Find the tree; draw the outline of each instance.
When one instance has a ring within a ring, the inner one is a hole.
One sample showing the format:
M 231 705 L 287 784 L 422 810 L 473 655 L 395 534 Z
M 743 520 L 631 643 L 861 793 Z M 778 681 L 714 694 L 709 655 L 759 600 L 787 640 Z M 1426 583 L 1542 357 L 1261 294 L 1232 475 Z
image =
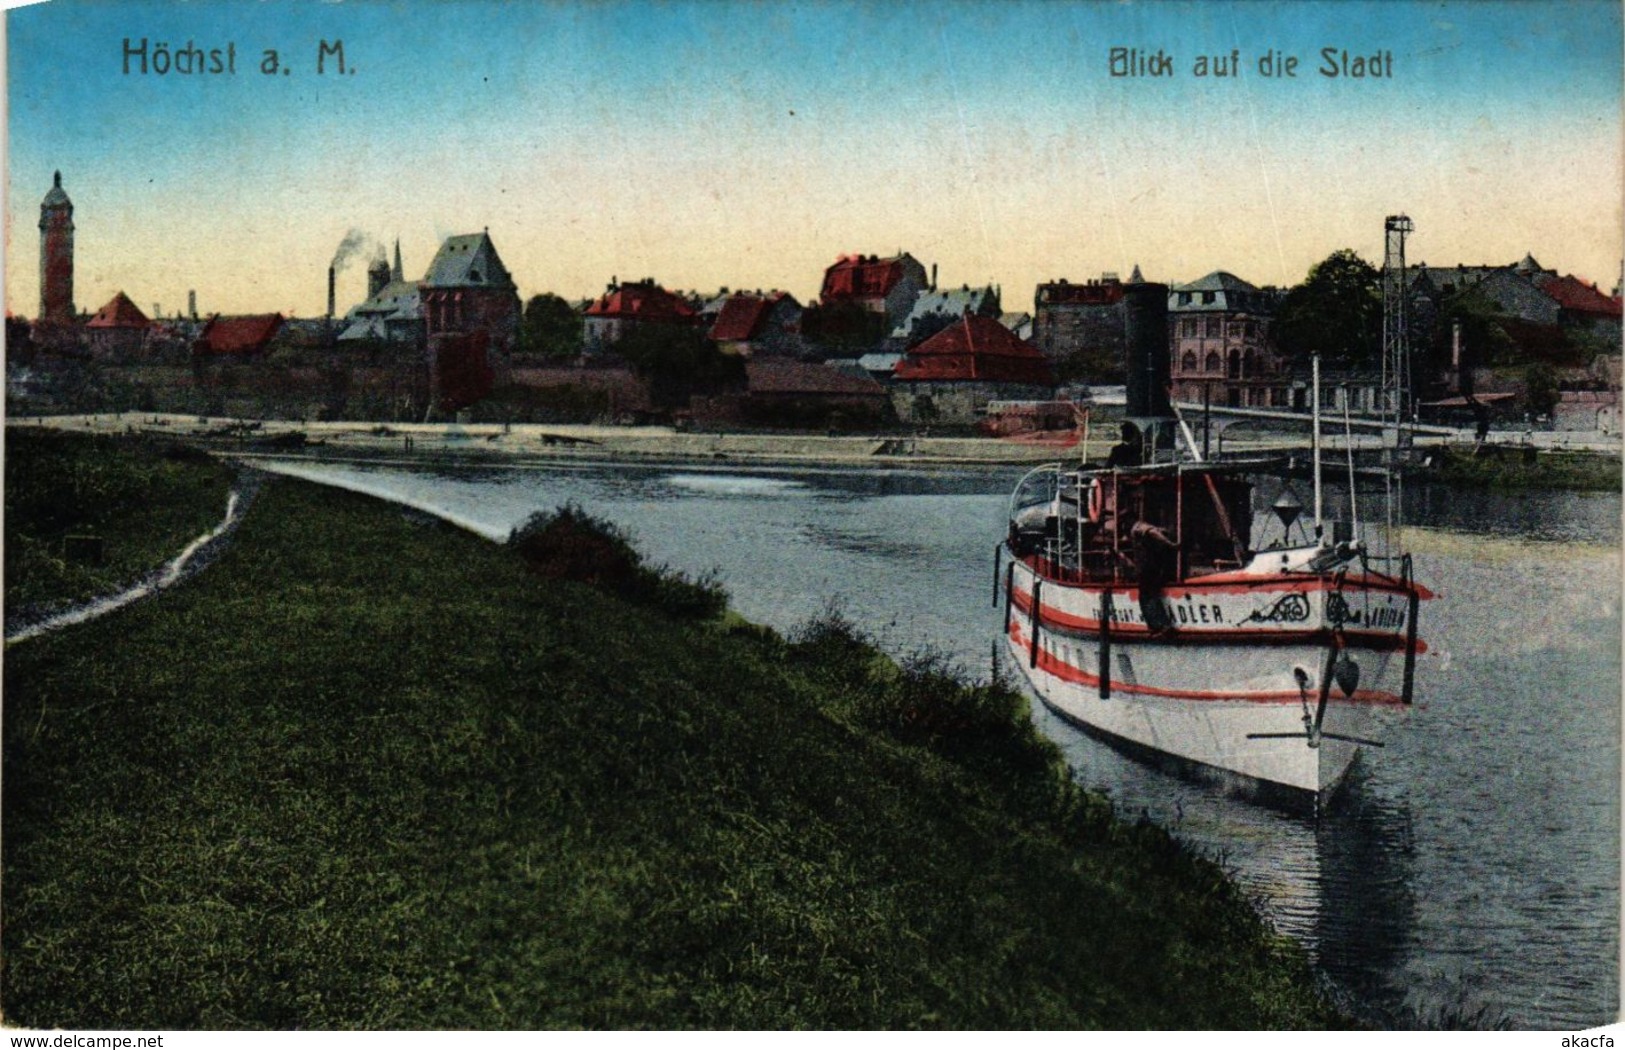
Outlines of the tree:
M 832 356 L 856 356 L 873 350 L 880 345 L 889 333 L 886 317 L 852 301 L 839 301 L 829 304 L 815 304 L 804 309 L 801 325 L 804 337 Z
M 1339 368 L 1376 368 L 1380 362 L 1382 330 L 1381 272 L 1349 249 L 1339 249 L 1311 268 L 1304 283 L 1291 288 L 1278 307 L 1272 329 L 1277 344 L 1285 354 L 1304 362 L 1318 351 L 1326 363 Z
M 1525 368 L 1524 377 L 1527 404 L 1530 412 L 1536 416 L 1552 416 L 1559 399 L 1559 386 L 1557 374 L 1552 367 L 1544 362 L 1534 361 Z
M 1461 327 L 1463 369 L 1514 364 L 1517 359 L 1516 346 L 1500 324 L 1504 314 L 1475 286 L 1448 293 L 1441 301 L 1438 321 L 1434 333 L 1436 360 L 1450 362 L 1454 329 L 1458 323 Z
M 547 358 L 572 358 L 580 354 L 582 349 L 582 320 L 573 307 L 559 296 L 549 293 L 532 296 L 525 305 L 520 327 L 519 340 L 520 349 L 524 352 Z
M 636 372 L 648 381 L 652 403 L 665 408 L 677 408 L 686 405 L 691 395 L 741 386 L 745 380 L 744 364 L 740 358 L 723 353 L 698 329 L 688 325 L 644 323 L 635 326 L 615 344 L 615 350 L 628 361 Z

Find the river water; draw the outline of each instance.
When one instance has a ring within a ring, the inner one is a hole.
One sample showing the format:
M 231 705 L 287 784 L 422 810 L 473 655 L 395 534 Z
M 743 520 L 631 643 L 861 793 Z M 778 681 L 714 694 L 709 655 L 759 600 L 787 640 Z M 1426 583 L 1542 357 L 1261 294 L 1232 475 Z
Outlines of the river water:
M 1060 745 L 1082 783 L 1110 794 L 1120 812 L 1147 815 L 1229 869 L 1277 926 L 1304 944 L 1329 982 L 1369 1018 L 1396 1024 L 1505 1022 L 1519 1028 L 1570 1029 L 1612 1023 L 1618 1011 L 1620 903 L 1621 498 L 1616 494 L 1493 494 L 1442 489 L 1406 492 L 1418 578 L 1441 596 L 1422 607 L 1421 632 L 1431 648 L 1418 660 L 1415 708 L 1392 716 L 1385 749 L 1357 765 L 1338 804 L 1318 819 L 1283 813 L 1140 764 L 1074 730 L 1035 702 L 1033 719 Z M 993 551 L 1004 530 L 1007 497 L 1020 469 L 876 469 L 590 465 L 437 469 L 284 461 L 273 469 L 391 497 L 500 538 L 532 513 L 573 502 L 628 529 L 648 557 L 694 574 L 716 569 L 741 615 L 789 632 L 836 602 L 846 615 L 897 656 L 928 649 L 946 653 L 976 678 L 988 675 L 1001 612 L 992 605 Z

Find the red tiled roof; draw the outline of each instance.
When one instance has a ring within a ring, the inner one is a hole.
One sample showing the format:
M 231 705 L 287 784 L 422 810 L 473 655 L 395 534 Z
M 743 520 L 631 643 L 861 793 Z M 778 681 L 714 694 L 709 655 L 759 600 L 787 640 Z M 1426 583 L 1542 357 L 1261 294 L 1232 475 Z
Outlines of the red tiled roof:
M 1554 277 L 1538 282 L 1542 291 L 1558 303 L 1561 308 L 1577 312 L 1607 316 L 1618 318 L 1622 316 L 1621 299 L 1604 294 L 1593 285 L 1589 285 L 1572 276 Z
M 996 320 L 970 313 L 909 351 L 894 373 L 894 379 L 902 381 L 980 380 L 1050 386 L 1055 382 L 1049 363 L 1038 349 L 1017 337 Z
M 780 296 L 762 297 L 739 294 L 732 296 L 724 303 L 709 334 L 713 341 L 746 341 L 756 335 L 773 308 L 782 297 L 782 292 Z
M 283 321 L 280 314 L 226 317 L 216 315 L 206 323 L 197 342 L 197 348 L 202 352 L 222 354 L 248 354 L 262 351 L 279 329 Z
M 886 389 L 869 376 L 849 373 L 822 365 L 786 359 L 763 359 L 746 361 L 747 389 L 753 394 L 847 396 L 866 396 L 883 397 Z
M 826 270 L 821 295 L 822 301 L 857 298 L 878 298 L 886 296 L 903 276 L 903 256 L 884 259 L 857 255 L 842 257 Z
M 145 328 L 151 322 L 121 290 L 105 305 L 96 314 L 86 325 L 91 328 Z
M 596 300 L 584 310 L 587 316 L 600 317 L 617 317 L 635 320 L 674 323 L 690 323 L 698 316 L 693 308 L 681 298 L 657 285 L 639 282 L 623 284 Z

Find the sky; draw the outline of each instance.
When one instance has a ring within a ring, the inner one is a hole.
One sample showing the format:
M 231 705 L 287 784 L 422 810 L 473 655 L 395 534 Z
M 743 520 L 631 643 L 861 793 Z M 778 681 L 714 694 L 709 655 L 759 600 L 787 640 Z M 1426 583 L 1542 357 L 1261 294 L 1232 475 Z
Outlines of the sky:
M 1403 211 L 1415 222 L 1407 258 L 1432 265 L 1512 263 L 1531 252 L 1543 265 L 1612 287 L 1619 280 L 1625 230 L 1622 202 L 1621 6 L 1616 0 L 1139 2 L 943 0 L 916 3 L 695 0 L 498 3 L 475 0 L 196 0 L 162 3 L 55 0 L 6 12 L 6 300 L 11 313 L 38 312 L 39 204 L 59 169 L 76 213 L 75 303 L 93 311 L 122 289 L 143 308 L 175 312 L 195 289 L 200 312 L 322 313 L 328 265 L 351 229 L 372 245 L 400 245 L 407 277 L 420 277 L 444 236 L 487 229 L 524 297 L 548 291 L 576 300 L 601 293 L 610 280 L 652 277 L 671 289 L 785 289 L 807 302 L 839 255 L 913 253 L 947 286 L 999 284 L 1006 309 L 1030 309 L 1037 283 L 1141 270 L 1147 280 L 1179 284 L 1223 268 L 1258 285 L 1299 283 L 1314 262 L 1343 247 L 1381 264 L 1384 216 Z M 160 51 L 235 49 L 235 72 L 157 73 Z M 338 276 L 340 311 L 364 298 L 366 248 Z M 1113 76 L 1112 51 L 1169 59 L 1162 75 Z M 1298 59 L 1295 76 L 1265 76 L 1258 60 L 1267 54 Z M 316 72 L 321 43 L 343 42 L 344 73 L 331 53 Z M 1345 76 L 1343 52 L 1384 76 Z M 261 72 L 269 49 L 280 68 Z

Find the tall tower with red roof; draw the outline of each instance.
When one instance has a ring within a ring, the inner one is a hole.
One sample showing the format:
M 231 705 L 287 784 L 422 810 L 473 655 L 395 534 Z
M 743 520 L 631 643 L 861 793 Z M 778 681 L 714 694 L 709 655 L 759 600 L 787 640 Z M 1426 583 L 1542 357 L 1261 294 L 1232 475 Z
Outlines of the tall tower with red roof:
M 71 324 L 75 313 L 73 298 L 73 205 L 63 189 L 60 171 L 54 174 L 54 184 L 42 202 L 39 226 L 41 233 L 40 277 L 41 297 L 39 320 L 61 324 Z

